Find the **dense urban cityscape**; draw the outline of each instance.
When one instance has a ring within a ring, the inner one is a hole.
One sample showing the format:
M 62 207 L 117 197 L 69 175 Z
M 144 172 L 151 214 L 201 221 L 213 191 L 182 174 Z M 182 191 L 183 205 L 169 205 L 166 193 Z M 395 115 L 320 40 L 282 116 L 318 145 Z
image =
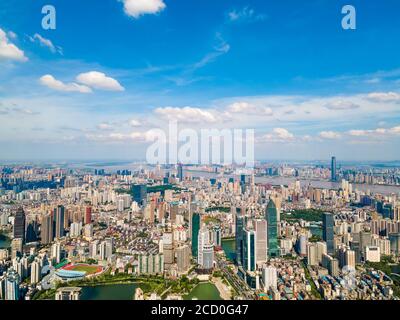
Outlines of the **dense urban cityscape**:
M 162 300 L 220 299 L 229 300 L 396 300 L 400 297 L 400 268 L 399 261 L 400 237 L 399 168 L 394 166 L 370 167 L 363 165 L 347 167 L 332 157 L 330 162 L 315 164 L 298 164 L 257 163 L 254 170 L 232 166 L 161 165 L 151 166 L 142 163 L 48 164 L 5 164 L 0 167 L 0 300 L 74 300 L 85 299 Z M 290 183 L 279 183 L 283 177 L 290 177 Z M 316 187 L 324 182 L 327 187 Z

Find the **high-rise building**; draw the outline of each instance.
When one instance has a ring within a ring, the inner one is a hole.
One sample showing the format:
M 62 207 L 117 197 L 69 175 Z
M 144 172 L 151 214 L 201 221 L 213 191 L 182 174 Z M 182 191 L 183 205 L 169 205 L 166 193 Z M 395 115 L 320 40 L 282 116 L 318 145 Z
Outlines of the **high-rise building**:
M 331 180 L 333 181 L 337 181 L 337 172 L 336 157 L 332 157 L 331 162 Z
M 41 275 L 41 269 L 39 261 L 36 260 L 32 262 L 31 267 L 31 283 L 34 284 L 38 283 L 40 281 Z
M 277 270 L 275 267 L 269 266 L 268 267 L 264 267 L 262 271 L 262 278 L 264 286 L 264 290 L 265 292 L 271 289 L 271 290 L 275 290 L 277 289 L 278 277 Z
M 147 186 L 145 185 L 133 185 L 132 188 L 132 194 L 133 200 L 139 204 L 140 206 L 145 205 L 145 204 L 147 197 Z
M 17 211 L 15 216 L 14 225 L 14 238 L 17 238 L 22 239 L 22 242 L 25 243 L 25 228 L 26 218 L 25 213 L 22 207 L 19 207 Z
M 266 209 L 267 231 L 268 256 L 271 257 L 275 257 L 279 256 L 278 237 L 278 223 L 277 219 L 278 215 L 276 206 L 273 200 L 270 200 L 268 204 Z
M 20 275 L 11 267 L 8 271 L 6 275 L 5 296 L 5 300 L 19 300 L 20 295 L 19 294 Z
M 54 237 L 58 239 L 64 237 L 64 220 L 65 210 L 64 206 L 60 205 L 58 207 L 54 209 Z
M 236 250 L 236 255 L 235 260 L 238 265 L 242 265 L 243 261 L 243 238 L 244 218 L 241 214 L 237 212 L 236 215 L 235 230 Z
M 247 271 L 255 271 L 256 269 L 256 234 L 254 230 L 244 230 L 243 245 L 243 268 Z
M 177 172 L 178 170 L 177 174 L 179 181 L 182 182 L 183 180 L 183 166 L 180 162 L 178 165 Z
M 197 258 L 198 254 L 198 238 L 199 232 L 201 225 L 201 219 L 200 214 L 196 213 L 195 212 L 192 216 L 191 230 L 192 240 L 192 256 L 195 258 Z
M 84 224 L 90 224 L 92 221 L 92 207 L 88 206 L 85 209 Z
M 327 251 L 328 255 L 333 255 L 335 250 L 334 245 L 334 215 L 331 213 L 324 213 L 323 216 L 323 240 L 326 242 L 327 246 Z
M 53 233 L 54 235 L 53 228 L 53 219 L 51 214 L 47 214 L 42 217 L 41 227 L 40 229 L 41 239 L 41 243 L 45 245 L 48 244 L 50 244 L 53 240 Z
M 254 223 L 254 227 L 256 234 L 256 262 L 259 263 L 267 261 L 267 221 L 265 220 L 255 220 Z
M 185 245 L 178 247 L 176 250 L 176 260 L 178 268 L 178 272 L 184 273 L 185 272 L 190 268 L 190 248 L 186 245 Z
M 199 231 L 198 240 L 198 254 L 197 261 L 200 268 L 205 269 L 212 269 L 213 267 L 214 255 L 214 246 L 210 241 L 210 232 L 207 230 L 201 230 Z

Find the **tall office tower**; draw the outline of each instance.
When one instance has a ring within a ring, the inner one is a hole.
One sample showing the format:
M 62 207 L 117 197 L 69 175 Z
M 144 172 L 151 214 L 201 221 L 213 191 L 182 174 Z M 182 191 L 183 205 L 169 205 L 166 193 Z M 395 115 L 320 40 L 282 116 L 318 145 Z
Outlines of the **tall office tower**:
M 147 186 L 145 185 L 133 185 L 132 188 L 132 194 L 133 200 L 139 204 L 141 206 L 145 205 L 145 203 L 147 199 Z
M 25 241 L 28 243 L 37 241 L 38 229 L 38 225 L 36 220 L 32 221 L 31 221 L 27 224 L 26 231 L 26 237 Z
M 92 221 L 92 208 L 91 206 L 87 206 L 85 209 L 84 224 L 90 224 Z
M 335 250 L 334 245 L 334 215 L 331 213 L 324 213 L 323 216 L 323 240 L 326 242 L 327 246 L 327 253 L 332 256 L 333 255 Z
M 164 258 L 164 261 L 165 269 L 169 270 L 174 263 L 174 257 L 175 259 L 174 250 L 174 240 L 173 236 L 174 236 L 173 232 L 169 231 L 165 232 L 164 232 L 162 241 L 163 245 L 162 250 Z
M 54 237 L 58 239 L 64 237 L 64 218 L 65 210 L 64 206 L 60 205 L 58 207 L 54 209 Z
M 314 243 L 308 243 L 307 246 L 307 264 L 311 266 L 316 266 L 318 265 L 317 252 L 317 245 Z
M 200 214 L 196 213 L 195 212 L 192 216 L 191 228 L 192 244 L 192 256 L 195 258 L 197 258 L 198 254 L 198 239 L 199 231 L 201 227 L 201 219 Z
M 278 289 L 277 288 L 278 278 L 277 269 L 274 267 L 270 266 L 268 267 L 264 267 L 262 270 L 262 278 L 264 286 L 264 290 L 265 292 L 269 290 L 269 289 L 274 290 Z
M 337 172 L 336 157 L 332 157 L 331 162 L 331 180 L 333 181 L 337 181 Z
M 365 262 L 366 254 L 366 248 L 372 244 L 372 236 L 371 232 L 361 231 L 360 234 L 360 254 L 361 256 L 364 260 Z
M 48 244 L 50 244 L 53 240 L 53 233 L 54 235 L 53 228 L 53 220 L 51 214 L 47 214 L 42 217 L 41 228 L 41 233 L 40 231 L 41 237 L 41 243 L 45 245 Z
M 22 207 L 19 207 L 17 211 L 15 216 L 14 225 L 14 238 L 17 238 L 22 239 L 22 242 L 25 243 L 25 219 L 26 221 L 25 213 Z
M 199 266 L 203 269 L 212 269 L 213 267 L 214 255 L 214 247 L 212 243 L 210 243 L 210 232 L 207 230 L 200 230 L 198 237 L 198 256 L 197 261 Z
M 170 205 L 170 219 L 171 223 L 175 223 L 176 217 L 178 215 L 179 211 L 179 203 L 177 202 L 172 202 Z
M 11 267 L 8 271 L 6 275 L 5 296 L 5 300 L 19 300 L 19 291 L 20 277 L 18 273 Z
M 177 172 L 178 170 L 177 174 L 179 181 L 182 182 L 183 180 L 183 166 L 180 162 L 178 165 Z
M 242 265 L 243 261 L 243 240 L 244 218 L 240 213 L 236 212 L 235 236 L 236 242 L 236 255 L 235 260 L 238 265 Z
M 254 223 L 254 227 L 256 235 L 256 261 L 257 263 L 266 262 L 267 260 L 267 221 L 265 220 L 255 220 Z
M 267 243 L 268 257 L 275 257 L 279 256 L 278 237 L 278 226 L 277 217 L 278 215 L 276 206 L 273 200 L 270 200 L 268 204 L 266 209 L 267 231 Z
M 186 245 L 185 245 L 178 247 L 176 250 L 176 260 L 178 268 L 178 272 L 185 273 L 190 267 L 190 248 Z
M 56 264 L 60 263 L 61 259 L 61 244 L 57 242 L 58 243 L 54 243 L 51 248 L 51 257 L 55 262 Z
M 400 254 L 400 233 L 392 233 L 390 234 L 389 235 L 390 247 L 391 253 L 396 255 Z
M 39 261 L 35 259 L 36 260 L 32 262 L 31 267 L 31 283 L 34 284 L 38 283 L 40 281 L 41 277 L 41 267 Z
M 256 235 L 254 230 L 244 230 L 243 245 L 243 266 L 246 271 L 255 271 L 256 269 Z
M 221 247 L 222 245 L 222 234 L 221 227 L 219 226 L 215 226 L 213 229 L 212 239 L 215 246 L 217 246 Z
M 114 251 L 114 239 L 111 237 L 107 238 L 105 238 L 106 246 L 106 256 L 107 258 L 111 257 Z
M 11 243 L 11 258 L 13 259 L 17 257 L 17 256 L 21 256 L 23 251 L 23 246 L 22 239 L 20 238 L 14 238 Z

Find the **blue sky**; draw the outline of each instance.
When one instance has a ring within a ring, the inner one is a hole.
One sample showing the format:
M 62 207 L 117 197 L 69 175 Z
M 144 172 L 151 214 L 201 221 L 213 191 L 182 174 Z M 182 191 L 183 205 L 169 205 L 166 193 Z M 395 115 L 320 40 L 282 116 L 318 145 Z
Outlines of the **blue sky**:
M 344 1 L 316 0 L 299 1 L 231 0 L 77 0 L 17 1 L 3 0 L 0 5 L 0 123 L 0 136 L 1 159 L 69 159 L 142 158 L 148 144 L 146 133 L 150 129 L 165 126 L 168 119 L 178 119 L 182 127 L 201 128 L 256 128 L 256 156 L 260 159 L 326 159 L 333 153 L 343 160 L 398 160 L 400 129 L 400 105 L 399 20 L 400 4 L 395 0 Z M 47 4 L 55 5 L 57 13 L 57 30 L 43 30 L 41 26 L 41 8 Z M 341 9 L 346 4 L 353 4 L 357 13 L 357 30 L 343 30 L 341 26 Z

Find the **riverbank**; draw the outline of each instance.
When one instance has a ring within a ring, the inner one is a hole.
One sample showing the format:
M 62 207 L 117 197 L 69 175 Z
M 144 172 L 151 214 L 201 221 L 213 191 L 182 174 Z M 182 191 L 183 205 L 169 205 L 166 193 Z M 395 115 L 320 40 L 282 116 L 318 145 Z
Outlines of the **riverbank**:
M 212 282 L 216 287 L 219 292 L 220 295 L 223 300 L 231 300 L 231 288 L 224 284 L 221 278 L 214 278 L 213 277 Z

